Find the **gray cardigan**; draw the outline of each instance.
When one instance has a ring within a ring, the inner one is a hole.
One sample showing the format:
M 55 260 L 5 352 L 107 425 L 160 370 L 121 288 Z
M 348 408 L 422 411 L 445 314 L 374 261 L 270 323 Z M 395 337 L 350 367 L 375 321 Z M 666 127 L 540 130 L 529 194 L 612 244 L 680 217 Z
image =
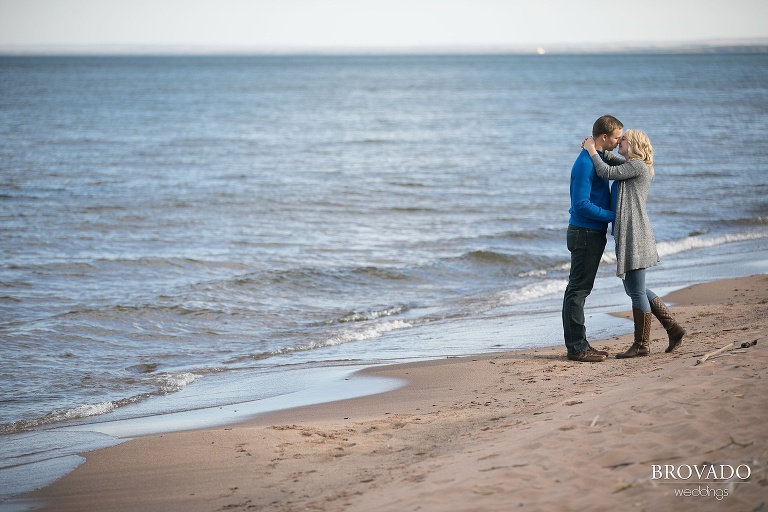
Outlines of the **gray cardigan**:
M 599 177 L 618 181 L 616 205 L 616 220 L 614 224 L 614 234 L 617 262 L 617 275 L 623 279 L 627 271 L 646 268 L 656 265 L 659 261 L 654 234 L 646 210 L 646 201 L 652 178 L 649 167 L 641 160 L 632 160 L 617 166 L 609 166 L 597 154 L 591 157 L 594 164 L 596 173 Z

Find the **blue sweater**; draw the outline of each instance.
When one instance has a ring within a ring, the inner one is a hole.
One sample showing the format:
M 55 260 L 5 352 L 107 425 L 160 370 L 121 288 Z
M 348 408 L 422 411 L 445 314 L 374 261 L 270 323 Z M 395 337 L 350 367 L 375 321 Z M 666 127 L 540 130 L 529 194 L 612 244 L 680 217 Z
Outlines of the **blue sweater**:
M 582 150 L 571 169 L 570 191 L 571 205 L 569 212 L 570 216 L 569 224 L 578 227 L 607 231 L 608 223 L 615 221 L 615 214 L 612 210 L 611 193 L 608 180 L 597 176 L 591 158 L 586 150 Z M 600 153 L 604 161 L 610 165 L 618 165 L 624 162 L 624 159 L 609 152 Z

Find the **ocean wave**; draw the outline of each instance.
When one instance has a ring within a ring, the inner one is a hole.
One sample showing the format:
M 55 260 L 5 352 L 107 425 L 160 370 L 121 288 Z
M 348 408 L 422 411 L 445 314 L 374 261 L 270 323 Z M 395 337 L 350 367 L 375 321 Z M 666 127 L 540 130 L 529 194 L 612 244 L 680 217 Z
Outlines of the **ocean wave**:
M 159 374 L 146 380 L 152 382 L 155 388 L 154 392 L 137 395 L 123 399 L 78 405 L 72 408 L 55 410 L 39 417 L 0 424 L 0 434 L 5 434 L 24 431 L 38 426 L 104 415 L 114 411 L 119 408 L 127 405 L 136 403 L 151 397 L 177 392 L 196 380 L 200 376 L 189 372 L 173 373 Z
M 363 327 L 343 330 L 342 332 L 332 335 L 322 341 L 291 347 L 287 347 L 272 353 L 272 355 L 284 354 L 294 352 L 312 350 L 325 347 L 341 345 L 347 343 L 364 341 L 377 338 L 390 331 L 412 327 L 411 323 L 400 320 L 392 320 L 394 321 L 383 322 Z
M 517 258 L 515 256 L 498 252 L 485 250 L 477 250 L 479 251 L 474 251 L 464 254 L 461 259 L 469 260 L 475 262 L 496 264 L 494 263 L 503 264 L 513 264 L 517 262 Z
M 115 410 L 118 406 L 114 402 L 108 401 L 89 404 L 84 404 L 68 409 L 62 409 L 53 411 L 45 415 L 36 418 L 19 420 L 15 422 L 0 424 L 0 434 L 5 434 L 23 431 L 37 426 L 44 425 L 106 414 Z
M 408 273 L 402 269 L 372 266 L 361 266 L 357 267 L 333 267 L 329 268 L 313 267 L 305 267 L 290 269 L 271 270 L 261 273 L 248 274 L 229 279 L 222 283 L 223 288 L 234 288 L 254 291 L 260 289 L 270 289 L 274 295 L 274 290 L 284 290 L 291 293 L 300 290 L 304 295 L 309 291 L 343 291 L 355 286 L 369 283 L 373 280 L 398 282 L 409 279 Z
M 152 380 L 157 384 L 160 394 L 166 394 L 176 392 L 182 389 L 196 380 L 199 376 L 190 372 L 185 372 L 177 374 L 163 374 L 154 376 Z
M 500 301 L 502 305 L 510 305 L 525 302 L 547 296 L 557 294 L 562 294 L 567 286 L 567 280 L 561 279 L 552 279 L 527 285 L 519 289 L 506 291 L 501 294 Z
M 532 277 L 542 277 L 547 275 L 548 274 L 548 270 L 542 269 L 536 269 L 531 271 L 523 272 L 517 274 L 517 277 L 521 278 Z
M 506 271 L 510 271 L 521 277 L 528 274 L 535 275 L 539 274 L 555 267 L 559 263 L 549 257 L 538 254 L 512 254 L 503 252 L 488 250 L 478 250 L 464 253 L 458 260 L 464 262 L 469 262 L 474 265 L 495 266 L 502 268 Z
M 111 402 L 101 402 L 93 404 L 84 404 L 68 410 L 56 411 L 51 415 L 52 421 L 62 421 L 71 419 L 82 418 L 101 415 L 113 411 L 116 407 L 115 403 Z
M 220 281 L 210 281 L 195 287 L 195 293 L 203 292 L 223 303 L 230 298 L 238 301 L 247 300 L 253 308 L 265 306 L 274 308 L 279 315 L 287 312 L 286 308 L 296 303 L 296 297 L 300 295 L 302 305 L 313 304 L 319 309 L 330 302 L 328 297 L 347 297 L 355 309 L 329 322 L 340 323 L 374 320 L 383 316 L 390 316 L 404 312 L 408 306 L 387 304 L 378 309 L 357 308 L 356 303 L 375 295 L 409 303 L 412 297 L 400 295 L 402 291 L 419 290 L 426 286 L 436 289 L 475 286 L 480 289 L 489 282 L 493 283 L 511 276 L 526 277 L 541 276 L 559 268 L 563 263 L 562 259 L 539 254 L 513 253 L 489 249 L 480 249 L 461 253 L 455 256 L 442 257 L 402 266 L 379 266 L 371 265 L 340 267 L 319 267 L 311 266 L 261 271 L 227 278 Z
M 385 333 L 390 331 L 412 327 L 411 323 L 399 320 L 375 324 L 362 329 L 351 329 L 328 339 L 324 345 L 328 346 L 332 346 L 350 342 L 361 341 L 377 338 Z
M 658 242 L 657 247 L 660 256 L 667 256 L 693 250 L 712 247 L 724 244 L 736 242 L 768 238 L 768 232 L 764 232 L 760 231 L 734 234 L 727 234 L 711 236 L 703 236 L 699 235 L 686 237 L 676 240 L 665 242 Z
M 727 222 L 734 225 L 759 226 L 763 226 L 768 225 L 768 216 L 759 216 L 757 217 L 753 217 L 729 221 Z
M 271 357 L 300 352 L 304 352 L 356 342 L 366 341 L 380 337 L 386 333 L 391 331 L 413 327 L 412 323 L 400 320 L 385 321 L 369 325 L 349 328 L 328 336 L 318 341 L 311 341 L 307 343 L 290 346 L 271 351 L 251 354 L 237 357 L 223 362 L 228 365 L 249 361 L 266 359 Z
M 384 317 L 392 316 L 400 314 L 409 309 L 407 305 L 400 305 L 378 310 L 356 311 L 350 312 L 330 323 L 345 323 L 366 321 L 373 320 Z
M 90 270 L 100 267 L 111 270 L 116 267 L 131 268 L 137 267 L 143 269 L 155 267 L 167 268 L 166 267 L 184 268 L 217 265 L 238 268 L 243 266 L 235 263 L 206 261 L 192 258 L 176 257 L 170 257 L 166 258 L 154 257 L 120 258 L 122 257 L 108 258 L 101 257 L 87 258 L 80 260 L 74 258 L 64 261 L 55 260 L 25 267 L 16 264 L 15 268 L 27 268 L 39 271 L 47 269 L 63 272 L 69 271 Z
M 378 138 L 363 138 L 361 139 L 351 140 L 347 143 L 356 144 L 388 144 L 396 142 L 395 140 L 384 139 Z

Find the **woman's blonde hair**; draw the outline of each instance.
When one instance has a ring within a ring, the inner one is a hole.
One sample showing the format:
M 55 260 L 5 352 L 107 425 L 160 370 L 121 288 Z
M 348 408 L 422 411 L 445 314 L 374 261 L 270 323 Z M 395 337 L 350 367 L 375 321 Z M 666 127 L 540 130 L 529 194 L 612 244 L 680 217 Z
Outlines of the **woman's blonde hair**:
M 628 143 L 628 160 L 641 160 L 648 166 L 652 177 L 654 176 L 653 157 L 653 148 L 647 135 L 643 131 L 632 129 L 627 129 L 624 136 Z

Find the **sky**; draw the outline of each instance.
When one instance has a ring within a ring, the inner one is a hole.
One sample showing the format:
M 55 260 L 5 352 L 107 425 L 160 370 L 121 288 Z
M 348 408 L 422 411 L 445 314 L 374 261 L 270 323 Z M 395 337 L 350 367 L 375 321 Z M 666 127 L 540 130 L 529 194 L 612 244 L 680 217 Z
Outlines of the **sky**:
M 768 39 L 768 0 L 625 0 L 614 2 L 603 0 L 0 0 L 0 47 L 39 46 L 62 49 L 71 46 L 109 46 L 243 48 L 278 51 L 291 50 L 455 48 L 507 48 L 581 45 L 605 47 L 641 44 L 657 45 L 720 40 Z

